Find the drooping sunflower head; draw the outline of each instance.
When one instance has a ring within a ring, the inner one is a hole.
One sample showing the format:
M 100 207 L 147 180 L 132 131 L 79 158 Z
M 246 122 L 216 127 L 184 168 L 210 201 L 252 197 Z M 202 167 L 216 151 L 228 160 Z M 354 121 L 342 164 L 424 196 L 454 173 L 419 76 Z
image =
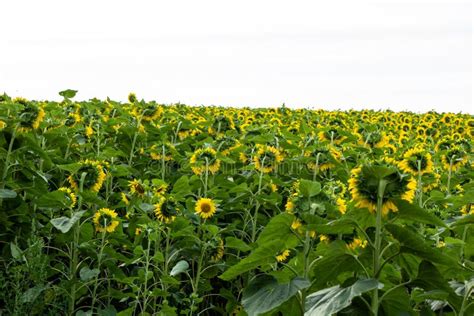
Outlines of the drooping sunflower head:
M 65 196 L 69 203 L 69 207 L 72 208 L 76 205 L 77 199 L 76 194 L 69 188 L 65 187 L 61 187 L 57 190 L 63 192 L 64 192 Z
M 208 169 L 213 175 L 219 170 L 221 161 L 217 157 L 217 151 L 210 147 L 205 148 L 196 150 L 190 158 L 190 162 L 191 168 L 196 175 L 202 175 L 206 170 L 206 165 Z
M 155 215 L 159 221 L 166 223 L 170 223 L 174 221 L 176 219 L 177 213 L 177 207 L 175 203 L 174 204 L 172 200 L 166 198 L 163 196 L 161 196 L 158 203 L 154 204 L 154 211 Z
M 20 111 L 19 115 L 20 131 L 28 131 L 34 129 L 38 129 L 39 125 L 44 120 L 45 112 L 42 106 L 39 106 L 31 102 L 26 101 L 25 99 L 21 99 L 21 102 L 17 102 L 23 105 L 23 109 Z
M 265 173 L 269 173 L 276 169 L 276 168 L 283 160 L 283 156 L 279 150 L 275 146 L 261 145 L 257 145 L 257 152 L 253 157 L 253 161 L 255 165 L 256 170 Z
M 97 232 L 101 232 L 103 233 L 107 232 L 110 233 L 114 232 L 119 224 L 119 220 L 116 220 L 117 216 L 116 212 L 110 209 L 106 208 L 101 208 L 94 214 L 93 221 L 94 224 Z
M 149 122 L 154 121 L 161 117 L 163 113 L 163 107 L 153 102 L 150 103 L 146 103 L 143 107 L 142 105 L 141 113 L 142 119 Z
M 441 157 L 442 163 L 444 168 L 447 170 L 457 171 L 459 169 L 468 162 L 468 156 L 464 149 L 460 146 L 453 146 L 447 150 L 446 151 Z
M 307 167 L 311 170 L 317 170 L 324 171 L 335 167 L 335 162 L 339 161 L 341 157 L 341 153 L 332 147 L 323 147 L 319 146 L 307 151 L 306 150 L 304 155 L 310 159 L 307 163 Z
M 228 115 L 218 115 L 214 120 L 212 124 L 208 129 L 208 133 L 212 135 L 215 134 L 219 134 L 224 133 L 229 130 L 235 130 L 235 124 L 234 119 L 232 116 Z
M 211 239 L 211 246 L 210 251 L 211 261 L 214 262 L 220 261 L 223 258 L 225 249 L 224 245 L 224 241 L 219 237 L 215 238 L 214 237 L 212 241 Z
M 168 142 L 166 142 L 162 144 L 155 144 L 151 146 L 150 151 L 149 149 L 151 159 L 156 160 L 160 160 L 169 161 L 173 160 L 173 153 L 175 150 L 174 145 Z
M 414 148 L 407 150 L 403 156 L 403 160 L 399 163 L 399 167 L 405 172 L 409 173 L 413 175 L 417 175 L 418 173 L 423 174 L 431 173 L 433 170 L 433 164 L 431 154 L 427 152 L 421 148 Z
M 196 202 L 195 209 L 196 214 L 200 216 L 201 218 L 206 219 L 211 218 L 215 213 L 217 208 L 215 203 L 212 199 L 208 198 L 201 198 Z
M 370 212 L 375 213 L 377 208 L 377 200 L 380 177 L 383 176 L 383 179 L 386 183 L 382 201 L 382 212 L 385 216 L 391 211 L 396 212 L 398 209 L 394 202 L 394 199 L 402 199 L 412 203 L 414 198 L 417 185 L 416 181 L 413 177 L 403 174 L 394 166 L 367 165 L 355 168 L 351 171 L 351 177 L 349 181 L 349 190 L 356 207 L 361 208 L 367 208 Z
M 141 180 L 136 179 L 132 179 L 134 180 L 128 182 L 128 186 L 131 194 L 141 197 L 143 197 L 144 196 L 146 192 L 146 188 L 144 184 Z
M 137 97 L 135 93 L 131 92 L 132 93 L 129 93 L 127 98 L 129 102 L 133 104 L 133 103 L 137 102 Z
M 106 178 L 106 174 L 104 168 L 100 162 L 91 160 L 86 160 L 80 163 L 81 165 L 79 169 L 68 177 L 68 180 L 72 188 L 79 190 L 82 175 L 85 174 L 83 185 L 83 190 L 90 190 L 94 192 L 98 192 L 101 188 Z
M 284 250 L 281 253 L 277 254 L 275 258 L 276 258 L 277 262 L 283 262 L 287 260 L 290 255 L 290 250 L 288 249 Z

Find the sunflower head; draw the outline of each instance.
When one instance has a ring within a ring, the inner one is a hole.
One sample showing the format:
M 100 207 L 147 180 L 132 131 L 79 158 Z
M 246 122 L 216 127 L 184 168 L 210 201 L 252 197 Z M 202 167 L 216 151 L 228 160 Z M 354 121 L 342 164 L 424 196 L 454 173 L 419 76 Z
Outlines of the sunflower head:
M 119 220 L 116 220 L 117 216 L 116 212 L 110 209 L 106 208 L 101 208 L 94 214 L 93 221 L 94 224 L 97 232 L 99 232 L 106 233 L 106 232 L 110 233 L 114 232 L 119 224 Z
M 399 198 L 411 202 L 414 200 L 417 183 L 414 178 L 401 173 L 395 166 L 390 166 L 374 164 L 355 168 L 351 172 L 351 177 L 349 181 L 349 189 L 356 207 L 362 208 L 366 208 L 372 213 L 376 212 L 378 191 L 380 180 L 386 183 L 382 201 L 382 212 L 385 216 L 391 211 L 396 212 L 398 209 L 393 200 Z
M 21 99 L 21 100 L 17 102 L 23 105 L 23 109 L 19 112 L 20 128 L 21 131 L 27 131 L 33 129 L 38 129 L 39 125 L 43 121 L 45 114 L 43 107 L 30 102 L 25 99 Z
M 196 214 L 200 216 L 201 218 L 206 219 L 210 218 L 215 214 L 216 210 L 216 205 L 214 201 L 212 199 L 208 198 L 201 198 L 196 202 L 195 209 Z
M 202 175 L 206 170 L 206 165 L 208 169 L 213 175 L 219 170 L 221 161 L 217 157 L 217 152 L 213 148 L 207 147 L 205 148 L 196 150 L 190 158 L 190 162 L 191 168 L 196 175 Z
M 446 151 L 441 157 L 442 162 L 443 166 L 447 171 L 451 168 L 452 171 L 456 171 L 462 167 L 462 166 L 468 162 L 468 157 L 466 151 L 460 146 L 453 146 L 447 150 Z
M 172 200 L 166 198 L 163 196 L 161 196 L 158 203 L 154 204 L 154 211 L 155 215 L 159 221 L 166 223 L 170 223 L 174 221 L 176 219 L 177 211 L 177 207 L 175 203 L 174 204 Z
M 85 190 L 90 190 L 94 192 L 98 192 L 101 188 L 106 178 L 106 174 L 104 168 L 100 162 L 96 161 L 88 160 L 84 160 L 81 164 L 80 168 L 73 174 L 68 177 L 68 181 L 73 189 L 77 190 L 81 189 L 79 187 L 82 175 L 85 173 L 83 188 Z
M 76 205 L 77 199 L 76 194 L 69 188 L 65 187 L 61 187 L 57 190 L 64 193 L 69 202 L 69 207 L 72 208 Z
M 219 237 L 215 238 L 211 241 L 211 254 L 210 252 L 212 262 L 216 262 L 222 259 L 224 255 L 224 249 L 225 251 L 224 245 L 224 241 Z
M 139 197 L 143 197 L 145 195 L 146 191 L 146 187 L 142 181 L 137 179 L 133 179 L 133 180 L 128 182 L 128 186 L 131 194 L 135 195 Z
M 429 173 L 433 172 L 433 164 L 431 154 L 420 148 L 415 148 L 407 150 L 403 156 L 403 160 L 399 163 L 399 167 L 405 172 L 413 175 Z
M 277 257 L 275 257 L 278 262 L 285 262 L 287 260 L 290 255 L 290 251 L 291 250 L 288 249 L 284 250 L 280 253 L 275 256 Z
M 253 158 L 253 161 L 257 170 L 264 173 L 269 173 L 276 169 L 276 168 L 283 160 L 283 156 L 279 150 L 275 147 L 266 145 L 257 145 L 257 151 Z

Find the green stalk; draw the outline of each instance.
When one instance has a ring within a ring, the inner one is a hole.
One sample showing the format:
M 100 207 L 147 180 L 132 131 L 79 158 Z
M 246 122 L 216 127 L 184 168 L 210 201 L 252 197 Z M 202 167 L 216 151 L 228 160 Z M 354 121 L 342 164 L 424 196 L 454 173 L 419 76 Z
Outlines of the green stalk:
M 69 315 L 74 315 L 75 308 L 76 292 L 76 285 L 78 262 L 78 251 L 80 232 L 80 224 L 77 220 L 73 227 L 73 241 L 71 245 L 71 256 L 70 267 L 70 279 L 72 282 L 70 299 L 69 306 Z M 83 172 L 80 179 L 79 186 L 79 193 L 77 207 L 77 211 L 80 211 L 82 207 L 82 195 L 84 182 L 87 175 L 87 173 Z
M 206 160 L 205 177 L 204 192 L 204 197 L 207 197 L 208 184 L 209 170 L 209 162 L 207 157 L 205 158 Z
M 137 130 L 135 131 L 130 152 L 128 163 L 129 166 L 131 166 L 131 163 L 134 155 L 134 151 L 136 143 L 137 138 L 139 133 L 138 130 L 140 126 L 143 115 L 143 113 L 138 120 L 137 123 L 137 127 L 136 125 Z
M 13 130 L 8 149 L 5 160 L 2 177 L 0 183 L 0 189 L 4 189 L 6 180 L 10 166 L 10 158 L 13 148 L 13 144 L 16 136 L 17 126 L 15 126 Z M 3 200 L 4 199 L 0 198 L 0 207 L 2 204 Z
M 254 243 L 256 238 L 257 230 L 257 222 L 258 212 L 260 205 L 259 201 L 257 199 L 256 204 L 255 211 L 252 220 L 252 227 L 251 242 Z M 257 193 L 257 197 L 260 194 L 262 185 L 263 173 L 264 172 L 260 171 L 258 187 Z
M 421 160 L 419 160 L 417 161 L 418 175 L 418 186 L 417 191 L 418 189 L 418 194 L 419 206 L 422 207 L 423 207 L 423 201 L 422 203 L 423 195 L 422 179 L 421 164 Z
M 143 298 L 142 313 L 145 314 L 146 312 L 148 301 L 148 274 L 150 262 L 150 254 L 151 240 L 148 235 L 148 241 L 147 248 L 145 256 L 145 272 L 144 291 Z
M 165 178 L 165 146 L 163 143 L 162 148 L 161 162 L 162 172 L 162 179 L 164 182 Z
M 92 296 L 91 311 L 93 312 L 94 311 L 94 307 L 97 299 L 97 291 L 99 284 L 98 280 L 99 280 L 100 273 L 102 261 L 103 253 L 103 251 L 105 247 L 105 237 L 106 233 L 105 229 L 102 233 L 101 239 L 101 243 L 99 251 L 98 260 L 98 264 L 97 268 L 99 269 L 99 273 L 96 276 L 94 282 L 94 286 Z M 107 227 L 107 220 L 105 220 L 104 227 Z
M 447 195 L 449 198 L 450 194 L 450 186 L 452 174 L 452 169 L 453 161 L 455 158 L 455 156 L 451 156 L 453 157 L 450 157 L 450 161 L 448 173 L 447 190 Z
M 384 192 L 387 184 L 386 180 L 381 179 L 379 182 L 377 196 L 376 221 L 376 227 L 373 260 L 373 278 L 378 280 L 378 276 L 380 267 L 380 256 L 382 237 L 382 211 Z M 375 316 L 379 315 L 378 314 L 379 302 L 378 288 L 373 290 L 372 307 L 372 311 Z
M 316 156 L 315 169 L 313 171 L 313 181 L 316 181 L 316 178 L 319 172 L 319 161 L 320 155 L 321 153 L 319 152 Z

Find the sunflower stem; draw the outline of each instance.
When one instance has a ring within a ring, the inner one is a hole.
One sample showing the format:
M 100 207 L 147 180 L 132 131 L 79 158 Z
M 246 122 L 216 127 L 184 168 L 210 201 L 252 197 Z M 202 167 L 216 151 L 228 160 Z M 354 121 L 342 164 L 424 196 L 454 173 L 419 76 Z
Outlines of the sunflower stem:
M 452 173 L 453 160 L 455 159 L 455 156 L 451 156 L 453 157 L 450 157 L 450 161 L 448 173 L 447 187 L 446 191 L 447 193 L 447 197 L 451 196 L 450 195 L 450 188 Z
M 316 181 L 316 178 L 318 174 L 319 170 L 319 159 L 321 154 L 319 151 L 316 156 L 315 169 L 314 167 L 313 174 L 313 181 Z
M 257 198 L 255 210 L 252 220 L 252 229 L 251 242 L 254 243 L 256 238 L 257 230 L 257 224 L 258 212 L 260 205 L 260 204 Z M 257 194 L 257 196 L 259 196 L 261 191 L 262 186 L 263 172 L 264 171 L 260 171 L 259 178 Z
M 423 208 L 423 204 L 422 200 L 423 196 L 422 179 L 421 164 L 421 160 L 417 160 L 418 176 L 418 186 L 417 191 L 418 189 L 418 196 L 419 206 Z
M 205 175 L 204 194 L 204 197 L 207 197 L 208 184 L 209 168 L 209 162 L 207 157 L 205 158 L 206 162 Z
M 162 172 L 162 179 L 164 182 L 165 178 L 165 146 L 163 143 L 162 148 L 161 162 Z
M 380 267 L 380 256 L 382 236 L 382 210 L 384 193 L 387 183 L 385 179 L 380 179 L 379 182 L 377 196 L 376 221 L 375 244 L 374 243 L 373 272 L 373 278 L 378 280 L 378 276 Z M 375 316 L 379 315 L 378 314 L 379 303 L 378 288 L 373 290 L 372 305 L 372 311 Z
M 103 251 L 105 247 L 105 239 L 106 231 L 105 228 L 102 232 L 101 238 L 101 242 L 98 257 L 98 263 L 97 267 L 99 271 L 99 272 L 95 277 L 94 282 L 94 286 L 92 294 L 91 310 L 93 314 L 94 312 L 94 308 L 97 298 L 97 292 L 99 284 L 99 281 L 98 283 L 101 268 L 103 253 Z M 104 227 L 107 227 L 107 219 L 104 219 Z
M 5 161 L 3 171 L 2 178 L 0 182 L 0 189 L 4 189 L 5 187 L 5 181 L 7 177 L 9 168 L 10 158 L 13 149 L 13 145 L 16 135 L 17 128 L 18 124 L 13 130 L 8 149 L 5 159 Z M 3 202 L 3 198 L 0 198 L 0 206 L 1 206 Z

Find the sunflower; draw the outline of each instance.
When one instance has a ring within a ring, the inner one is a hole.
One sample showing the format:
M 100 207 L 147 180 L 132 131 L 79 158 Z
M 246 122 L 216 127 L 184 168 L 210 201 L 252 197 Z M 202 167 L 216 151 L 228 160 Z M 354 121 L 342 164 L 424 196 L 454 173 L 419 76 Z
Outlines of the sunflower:
M 37 129 L 44 118 L 45 112 L 42 106 L 38 106 L 32 103 L 25 100 L 26 99 L 22 99 L 17 102 L 24 106 L 22 110 L 19 114 L 20 124 L 20 128 L 19 130 L 24 132 L 28 131 L 32 129 Z
M 154 144 L 150 149 L 150 155 L 151 159 L 156 160 L 161 160 L 163 156 L 164 161 L 169 161 L 173 160 L 173 156 L 171 154 L 174 149 L 174 147 L 171 143 L 167 142 L 161 145 Z
M 348 248 L 352 250 L 357 250 L 355 249 L 362 248 L 362 249 L 366 248 L 367 244 L 368 244 L 367 240 L 363 240 L 359 238 L 354 238 L 352 242 L 347 245 Z
M 92 125 L 92 123 L 89 124 L 89 125 L 85 127 L 85 133 L 86 137 L 91 138 L 94 132 Z
M 341 214 L 345 214 L 347 210 L 347 206 L 346 202 L 344 198 L 339 197 L 338 199 L 337 197 L 336 204 L 337 206 L 339 211 Z
M 106 208 L 100 208 L 95 214 L 93 218 L 93 223 L 95 224 L 96 230 L 97 232 L 101 232 L 103 233 L 107 232 L 111 233 L 114 232 L 119 224 L 119 221 L 115 220 L 116 217 L 117 219 L 117 213 L 114 211 L 110 209 Z
M 418 173 L 422 174 L 431 173 L 433 170 L 433 164 L 431 154 L 427 152 L 420 148 L 414 148 L 407 151 L 403 156 L 404 159 L 399 163 L 399 167 L 405 172 L 409 173 L 413 175 L 417 175 Z M 418 171 L 418 164 L 420 165 L 420 169 Z
M 158 220 L 165 223 L 169 223 L 173 222 L 176 218 L 177 213 L 176 209 L 176 205 L 169 200 L 164 197 L 161 197 L 158 203 L 154 204 L 154 213 Z
M 7 123 L 5 121 L 1 120 L 0 121 L 0 131 L 4 129 L 7 125 Z
M 57 190 L 65 193 L 65 195 L 69 201 L 70 202 L 69 207 L 72 208 L 76 205 L 77 199 L 76 195 L 74 194 L 70 188 L 65 187 L 61 187 Z
M 137 97 L 135 93 L 131 92 L 132 93 L 129 93 L 127 98 L 130 103 L 134 103 L 137 102 Z
M 287 249 L 283 251 L 275 257 L 278 262 L 282 262 L 286 261 L 290 254 L 290 250 L 288 249 Z
M 452 171 L 456 171 L 462 167 L 463 165 L 467 163 L 468 159 L 466 152 L 464 151 L 462 147 L 458 146 L 453 146 L 452 148 L 448 149 L 444 155 L 443 154 L 441 158 L 443 166 L 447 171 L 451 168 Z
M 465 205 L 460 209 L 462 210 L 460 210 L 463 215 L 470 215 L 468 214 L 474 215 L 474 203 L 470 203 L 470 204 Z
M 128 186 L 130 190 L 131 193 L 140 197 L 142 197 L 145 195 L 146 191 L 145 187 L 141 180 L 134 179 L 134 180 L 128 182 Z
M 276 169 L 277 165 L 283 160 L 283 156 L 278 149 L 272 146 L 264 145 L 257 145 L 257 151 L 253 158 L 253 161 L 257 170 L 265 173 L 269 173 Z
M 372 213 L 376 212 L 379 179 L 375 178 L 373 174 L 372 166 L 354 168 L 351 172 L 351 177 L 349 181 L 349 189 L 356 207 L 363 208 L 367 208 Z M 392 169 L 392 173 L 384 177 L 384 179 L 387 183 L 384 193 L 382 204 L 382 212 L 385 216 L 390 211 L 396 212 L 398 209 L 394 203 L 394 199 L 400 198 L 411 203 L 414 199 L 417 186 L 416 180 L 412 177 L 409 178 Z
M 216 262 L 220 260 L 224 255 L 224 241 L 220 238 L 219 237 L 217 241 L 217 245 L 214 245 L 213 250 L 211 254 L 211 260 L 212 262 Z
M 195 211 L 197 215 L 204 219 L 208 219 L 214 215 L 216 211 L 216 207 L 215 203 L 212 199 L 208 198 L 200 198 L 196 203 L 195 207 Z
M 311 161 L 307 163 L 307 167 L 311 170 L 315 171 L 317 167 L 319 171 L 324 171 L 335 167 L 334 162 L 339 161 L 342 154 L 332 147 L 328 148 L 324 147 L 320 147 L 311 151 L 306 151 L 304 155 L 306 157 L 311 157 L 317 160 L 318 164 L 316 168 L 316 161 Z
M 219 170 L 221 161 L 217 157 L 217 152 L 213 148 L 207 147 L 205 148 L 196 150 L 193 154 L 190 159 L 191 168 L 193 172 L 197 175 L 203 174 L 206 170 L 206 164 L 209 171 L 213 174 Z
M 85 160 L 79 164 L 81 164 L 80 168 L 73 174 L 72 174 L 67 178 L 72 188 L 79 191 L 79 184 L 83 173 L 87 173 L 84 179 L 83 189 L 90 190 L 94 192 L 98 192 L 102 186 L 105 180 L 106 176 L 104 168 L 100 162 L 91 160 Z

